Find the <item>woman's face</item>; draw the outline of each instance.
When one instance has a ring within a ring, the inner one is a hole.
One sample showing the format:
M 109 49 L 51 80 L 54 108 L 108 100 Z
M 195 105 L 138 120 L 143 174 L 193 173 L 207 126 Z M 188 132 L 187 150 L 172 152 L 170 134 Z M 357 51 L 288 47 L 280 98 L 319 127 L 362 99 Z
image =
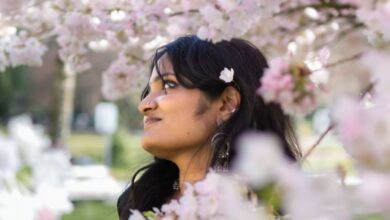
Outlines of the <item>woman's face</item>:
M 179 84 L 176 78 L 170 60 L 164 55 L 158 62 L 162 80 L 154 68 L 149 81 L 150 91 L 148 95 L 141 101 L 138 107 L 139 111 L 144 115 L 144 131 L 142 139 L 142 144 L 144 148 L 152 154 L 160 158 L 167 159 L 173 159 L 179 154 L 184 151 L 191 151 L 207 144 L 210 143 L 210 139 L 217 125 L 217 104 L 207 99 L 200 89 L 189 89 L 185 88 Z

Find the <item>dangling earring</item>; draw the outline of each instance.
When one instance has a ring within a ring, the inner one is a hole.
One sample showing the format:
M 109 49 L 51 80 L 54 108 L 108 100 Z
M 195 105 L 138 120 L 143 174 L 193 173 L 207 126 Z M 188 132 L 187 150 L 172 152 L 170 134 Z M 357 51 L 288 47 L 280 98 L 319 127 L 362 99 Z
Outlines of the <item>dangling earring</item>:
M 174 191 L 176 191 L 180 190 L 180 188 L 179 181 L 176 179 L 173 184 L 172 187 Z
M 225 173 L 229 171 L 229 159 L 230 153 L 229 155 L 230 149 L 230 145 L 229 141 L 226 141 L 225 149 L 222 149 L 222 153 L 221 151 L 218 155 L 218 162 L 219 166 L 217 166 L 217 172 L 221 172 Z
M 218 138 L 223 138 L 223 136 L 226 136 L 225 138 L 223 147 L 220 149 L 218 149 L 218 155 L 216 159 L 215 170 L 216 172 L 220 172 L 224 173 L 229 171 L 229 165 L 230 147 L 230 143 L 228 138 L 225 133 L 219 132 L 217 132 L 212 138 L 211 142 L 214 149 L 216 149 L 216 143 L 218 143 Z

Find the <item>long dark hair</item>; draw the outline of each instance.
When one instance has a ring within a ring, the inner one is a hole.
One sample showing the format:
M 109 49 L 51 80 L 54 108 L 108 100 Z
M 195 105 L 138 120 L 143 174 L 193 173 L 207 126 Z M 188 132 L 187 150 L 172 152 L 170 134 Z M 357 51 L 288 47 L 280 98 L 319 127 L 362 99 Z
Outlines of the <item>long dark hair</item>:
M 234 84 L 230 84 L 236 87 L 241 96 L 241 103 L 236 112 L 225 122 L 223 127 L 218 128 L 219 132 L 223 132 L 231 143 L 229 165 L 234 159 L 236 154 L 235 141 L 238 136 L 247 130 L 255 130 L 274 133 L 281 140 L 284 152 L 290 160 L 297 160 L 301 155 L 293 128 L 289 117 L 283 113 L 279 105 L 275 104 L 267 104 L 256 92 L 260 85 L 260 79 L 268 65 L 266 59 L 258 49 L 248 41 L 240 39 L 233 39 L 216 43 L 200 39 L 195 36 L 184 36 L 158 49 L 152 61 L 151 72 L 155 67 L 159 75 L 157 62 L 163 55 L 167 55 L 173 67 L 174 72 L 179 83 L 187 89 L 199 89 L 211 100 L 219 97 L 225 88 L 230 85 L 219 79 L 219 74 L 225 67 L 234 69 Z M 133 176 L 130 187 L 121 195 L 118 201 L 118 212 L 121 220 L 127 220 L 131 209 L 142 211 L 152 210 L 154 207 L 159 208 L 163 205 L 166 199 L 173 194 L 172 185 L 179 176 L 179 170 L 175 164 L 167 160 L 155 158 L 154 162 L 138 170 Z M 212 158 L 211 167 L 216 165 L 216 155 L 224 146 L 225 141 L 219 142 L 214 147 Z M 143 93 L 142 99 L 150 92 L 147 86 Z M 143 171 L 142 176 L 135 182 L 136 176 Z

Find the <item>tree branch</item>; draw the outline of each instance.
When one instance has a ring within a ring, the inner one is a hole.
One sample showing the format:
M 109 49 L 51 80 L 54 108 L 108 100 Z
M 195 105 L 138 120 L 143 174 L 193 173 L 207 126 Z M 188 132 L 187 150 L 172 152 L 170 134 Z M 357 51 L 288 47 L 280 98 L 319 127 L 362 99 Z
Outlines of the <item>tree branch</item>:
M 325 2 L 323 1 L 319 4 L 307 4 L 296 6 L 298 7 L 289 8 L 285 10 L 274 14 L 274 16 L 277 16 L 290 14 L 301 11 L 309 7 L 319 10 L 324 9 L 334 9 L 338 10 L 347 9 L 355 9 L 357 8 L 353 5 L 349 4 L 339 4 L 332 2 Z
M 360 58 L 363 54 L 363 52 L 359 52 L 361 53 L 358 53 L 349 57 L 339 60 L 329 64 L 326 65 L 322 68 L 331 68 L 341 64 L 355 60 Z
M 197 13 L 200 11 L 197 9 L 191 9 L 187 11 L 182 11 L 176 12 L 169 14 L 169 17 L 179 16 L 187 13 Z
M 327 134 L 329 134 L 331 130 L 335 127 L 335 123 L 331 123 L 328 127 L 320 136 L 317 140 L 309 149 L 304 155 L 299 162 L 300 162 L 301 165 L 312 153 L 319 145 L 324 138 L 325 138 Z M 363 91 L 360 95 L 360 99 L 361 99 L 374 88 L 374 83 L 370 83 Z
M 328 127 L 320 136 L 316 141 L 309 149 L 304 155 L 301 159 L 300 163 L 304 162 L 311 154 L 314 150 L 321 142 L 326 136 L 334 127 L 335 126 L 332 122 Z

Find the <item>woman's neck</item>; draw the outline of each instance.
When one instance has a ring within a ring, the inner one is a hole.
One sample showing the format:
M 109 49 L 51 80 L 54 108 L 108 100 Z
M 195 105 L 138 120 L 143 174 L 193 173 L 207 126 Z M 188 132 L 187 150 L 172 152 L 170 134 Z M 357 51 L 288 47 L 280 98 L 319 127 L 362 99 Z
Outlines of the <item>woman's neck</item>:
M 174 194 L 179 197 L 185 189 L 185 183 L 194 183 L 200 180 L 204 179 L 205 176 L 209 168 L 211 152 L 211 146 L 204 146 L 199 149 L 198 147 L 196 151 L 192 151 L 182 155 L 173 162 L 178 166 L 179 170 L 179 192 Z

